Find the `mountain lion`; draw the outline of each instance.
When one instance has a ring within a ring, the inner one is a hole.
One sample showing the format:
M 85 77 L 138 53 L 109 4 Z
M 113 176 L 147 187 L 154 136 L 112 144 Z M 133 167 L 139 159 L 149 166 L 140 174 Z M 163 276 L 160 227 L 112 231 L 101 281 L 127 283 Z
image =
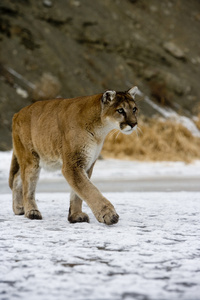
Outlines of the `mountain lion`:
M 134 87 L 126 92 L 118 92 L 109 90 L 102 94 L 95 95 L 70 99 L 60 99 L 41 101 L 36 102 L 24 108 L 13 116 L 13 153 L 10 171 L 9 185 L 12 190 L 13 200 L 13 210 L 16 215 L 25 214 L 26 217 L 32 219 L 43 219 L 35 201 L 35 191 L 41 167 L 49 169 L 61 169 L 64 176 L 72 189 L 70 196 L 70 205 L 68 219 L 70 223 L 81 222 L 89 222 L 89 218 L 87 214 L 82 211 L 82 199 L 86 202 L 91 209 L 98 221 L 110 225 L 118 222 L 119 217 L 114 207 L 100 192 L 92 183 L 90 179 L 94 165 L 101 151 L 105 137 L 111 130 L 116 129 L 120 130 L 123 134 L 131 134 L 137 127 L 137 108 L 134 99 L 138 87 Z

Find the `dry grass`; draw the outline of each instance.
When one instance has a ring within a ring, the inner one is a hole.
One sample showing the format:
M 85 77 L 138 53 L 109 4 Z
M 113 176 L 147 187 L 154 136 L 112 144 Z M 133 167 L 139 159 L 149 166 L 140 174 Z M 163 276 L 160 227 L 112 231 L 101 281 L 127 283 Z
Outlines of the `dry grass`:
M 139 136 L 134 132 L 129 136 L 116 132 L 111 132 L 106 139 L 102 152 L 103 157 L 123 159 L 163 161 L 181 161 L 190 162 L 196 159 L 200 159 L 200 138 L 194 137 L 185 127 L 170 120 L 166 121 L 153 119 L 146 121 L 141 121 L 139 126 L 143 133 L 138 132 Z

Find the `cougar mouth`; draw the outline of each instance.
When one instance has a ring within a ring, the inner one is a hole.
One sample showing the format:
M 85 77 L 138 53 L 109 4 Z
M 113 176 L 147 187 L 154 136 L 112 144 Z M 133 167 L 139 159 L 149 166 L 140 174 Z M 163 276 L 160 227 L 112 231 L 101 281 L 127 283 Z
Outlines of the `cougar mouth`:
M 137 123 L 133 124 L 129 125 L 131 124 L 128 124 L 124 125 L 126 124 L 120 124 L 120 129 L 122 133 L 127 134 L 127 135 L 132 133 L 133 131 L 137 129 Z

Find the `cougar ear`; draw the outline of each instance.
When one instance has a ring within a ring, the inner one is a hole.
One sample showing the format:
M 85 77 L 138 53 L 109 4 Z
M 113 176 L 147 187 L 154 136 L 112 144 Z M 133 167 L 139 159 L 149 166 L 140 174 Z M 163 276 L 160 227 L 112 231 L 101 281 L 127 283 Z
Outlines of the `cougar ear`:
M 132 97 L 134 99 L 136 94 L 138 93 L 138 88 L 139 87 L 136 86 L 132 87 L 132 88 L 128 90 L 128 92 Z
M 102 101 L 104 104 L 108 104 L 112 102 L 116 95 L 116 92 L 111 90 L 108 90 L 103 94 Z

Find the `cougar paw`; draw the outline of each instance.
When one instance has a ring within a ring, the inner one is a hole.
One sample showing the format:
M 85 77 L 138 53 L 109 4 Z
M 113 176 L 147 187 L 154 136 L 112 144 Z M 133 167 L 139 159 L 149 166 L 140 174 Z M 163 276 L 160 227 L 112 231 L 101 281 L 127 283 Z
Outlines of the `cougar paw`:
M 108 225 L 112 225 L 117 223 L 119 219 L 119 216 L 116 212 L 114 208 L 104 207 L 101 212 L 100 217 L 99 215 L 98 221 L 104 223 Z
M 15 215 L 23 215 L 24 213 L 24 207 L 18 207 L 20 206 L 16 207 L 13 208 Z
M 34 209 L 33 209 L 31 210 L 30 210 L 25 213 L 25 217 L 26 217 L 30 219 L 42 219 L 42 215 L 41 214 L 38 210 Z
M 115 214 L 111 213 L 112 214 L 107 214 L 103 216 L 104 222 L 104 223 L 108 225 L 112 225 L 117 223 L 119 219 L 119 216 L 116 212 Z
M 68 220 L 70 223 L 85 222 L 89 223 L 89 218 L 87 214 L 82 212 L 78 212 L 80 213 L 75 213 L 71 215 L 70 213 L 68 216 Z

